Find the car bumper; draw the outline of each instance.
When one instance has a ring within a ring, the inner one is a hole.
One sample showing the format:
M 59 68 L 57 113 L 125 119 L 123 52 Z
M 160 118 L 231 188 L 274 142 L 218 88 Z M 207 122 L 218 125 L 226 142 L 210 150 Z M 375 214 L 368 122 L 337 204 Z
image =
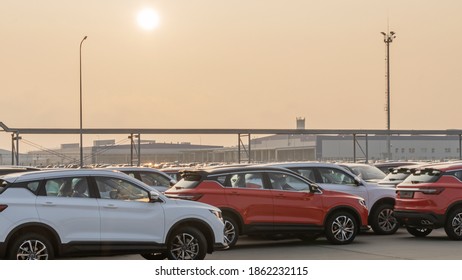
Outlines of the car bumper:
M 416 227 L 433 228 L 438 228 L 444 226 L 444 215 L 441 215 L 430 212 L 425 212 L 403 211 L 398 211 L 394 210 L 394 215 L 398 220 L 402 224 L 408 226 Z

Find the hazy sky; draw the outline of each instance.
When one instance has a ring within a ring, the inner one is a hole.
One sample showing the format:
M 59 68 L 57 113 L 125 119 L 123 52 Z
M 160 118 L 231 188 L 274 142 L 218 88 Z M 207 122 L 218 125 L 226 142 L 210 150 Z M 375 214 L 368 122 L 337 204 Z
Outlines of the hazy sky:
M 83 95 L 83 127 L 91 128 L 295 128 L 296 117 L 306 117 L 306 128 L 327 129 L 386 129 L 386 110 L 385 43 L 380 32 L 395 31 L 397 36 L 391 46 L 391 129 L 462 129 L 458 114 L 462 100 L 461 68 L 462 64 L 462 39 L 459 34 L 462 27 L 462 0 L 398 0 L 162 0 L 152 1 L 130 0 L 27 0 L 1 0 L 0 5 L 0 87 L 2 108 L 0 118 L 8 127 L 27 128 L 79 128 L 79 46 L 83 36 L 88 36 L 82 47 Z M 194 143 L 236 145 L 236 136 L 151 136 L 143 137 L 160 141 L 185 139 Z M 46 147 L 58 147 L 60 143 L 78 143 L 78 136 L 44 136 L 22 135 L 25 139 Z M 137 13 L 145 8 L 154 9 L 160 17 L 159 27 L 146 31 L 137 24 Z M 96 139 L 125 139 L 127 135 L 113 136 L 84 136 L 87 145 Z M 11 137 L 6 133 L 0 133 L 0 147 L 10 149 Z M 34 148 L 22 145 L 21 152 Z

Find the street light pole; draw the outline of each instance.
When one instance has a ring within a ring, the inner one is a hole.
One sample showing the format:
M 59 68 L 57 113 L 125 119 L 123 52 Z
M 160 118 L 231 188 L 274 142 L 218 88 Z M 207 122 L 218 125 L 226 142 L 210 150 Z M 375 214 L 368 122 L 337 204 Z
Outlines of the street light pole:
M 380 32 L 384 37 L 384 41 L 386 45 L 386 49 L 387 55 L 386 53 L 387 68 L 386 72 L 387 82 L 387 90 L 386 94 L 387 100 L 387 128 L 388 132 L 387 137 L 387 155 L 388 159 L 391 159 L 391 151 L 390 130 L 390 53 L 389 49 L 390 43 L 392 43 L 394 38 L 396 38 L 395 33 L 396 32 L 390 31 L 388 34 L 384 32 Z
M 87 36 L 86 36 L 81 40 L 80 45 L 80 51 L 79 55 L 80 63 L 80 167 L 82 168 L 84 164 L 83 163 L 83 127 L 82 122 L 83 124 L 82 117 L 82 47 L 83 41 L 87 39 Z

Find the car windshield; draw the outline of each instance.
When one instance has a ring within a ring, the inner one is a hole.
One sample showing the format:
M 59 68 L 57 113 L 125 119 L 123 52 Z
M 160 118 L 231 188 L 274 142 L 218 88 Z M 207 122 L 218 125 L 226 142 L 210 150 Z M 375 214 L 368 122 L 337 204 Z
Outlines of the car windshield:
M 350 168 L 353 172 L 354 173 L 359 176 L 359 174 L 364 181 L 373 180 L 381 179 L 385 178 L 386 174 L 376 167 L 367 165 L 363 165 L 359 166 L 350 166 Z
M 413 184 L 422 183 L 430 183 L 435 182 L 438 180 L 442 173 L 440 170 L 433 169 L 429 168 L 424 168 L 426 169 L 422 169 L 416 170 L 409 176 L 404 180 L 404 183 L 409 183 Z

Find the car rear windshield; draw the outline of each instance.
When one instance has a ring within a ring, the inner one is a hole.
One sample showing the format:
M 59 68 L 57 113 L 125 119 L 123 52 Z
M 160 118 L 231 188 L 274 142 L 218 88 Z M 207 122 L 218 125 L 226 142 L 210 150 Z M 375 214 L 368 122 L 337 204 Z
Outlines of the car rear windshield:
M 407 168 L 395 168 L 386 176 L 385 180 L 394 181 L 399 180 L 403 180 L 409 176 L 412 172 L 414 170 Z
M 182 175 L 182 179 L 175 184 L 175 188 L 188 189 L 192 189 L 196 187 L 202 179 L 202 174 L 193 172 L 183 172 Z
M 413 171 L 411 175 L 404 180 L 404 183 L 410 183 L 414 184 L 421 183 L 430 183 L 435 182 L 439 179 L 442 174 L 443 173 L 439 170 L 428 168 L 424 168 L 426 169 L 421 169 Z

